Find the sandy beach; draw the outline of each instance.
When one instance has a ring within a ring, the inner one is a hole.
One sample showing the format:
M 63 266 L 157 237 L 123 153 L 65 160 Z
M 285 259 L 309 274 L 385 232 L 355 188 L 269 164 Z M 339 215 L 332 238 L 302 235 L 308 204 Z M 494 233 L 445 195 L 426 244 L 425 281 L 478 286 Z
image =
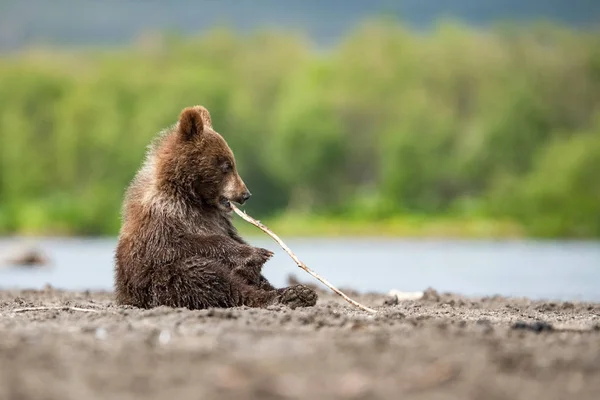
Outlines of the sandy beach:
M 600 390 L 600 304 L 588 303 L 535 301 L 499 297 L 469 298 L 428 289 L 422 299 L 398 302 L 386 295 L 349 293 L 365 304 L 379 310 L 376 315 L 358 311 L 333 294 L 322 291 L 316 307 L 292 310 L 278 305 L 265 309 L 244 308 L 194 311 L 164 308 L 145 310 L 115 306 L 111 292 L 69 292 L 49 288 L 39 291 L 0 291 L 0 399 L 157 399 L 174 398 L 213 399 L 286 399 L 290 398 L 335 399 L 596 399 Z

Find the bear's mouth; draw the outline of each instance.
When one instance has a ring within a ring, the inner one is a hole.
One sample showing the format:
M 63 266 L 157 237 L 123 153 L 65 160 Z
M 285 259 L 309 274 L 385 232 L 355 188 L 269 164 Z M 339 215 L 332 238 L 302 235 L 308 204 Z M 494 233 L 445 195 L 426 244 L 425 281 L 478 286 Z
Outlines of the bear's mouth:
M 220 197 L 218 203 L 221 209 L 222 209 L 226 211 L 232 211 L 231 204 L 230 200 L 224 197 Z

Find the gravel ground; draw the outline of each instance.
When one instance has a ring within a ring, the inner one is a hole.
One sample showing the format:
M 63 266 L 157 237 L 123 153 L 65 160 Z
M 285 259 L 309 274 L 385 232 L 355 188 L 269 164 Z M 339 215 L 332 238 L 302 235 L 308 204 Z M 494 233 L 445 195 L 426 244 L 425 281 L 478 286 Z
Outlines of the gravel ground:
M 60 291 L 49 288 L 41 291 L 0 291 L 0 399 L 162 399 L 166 398 L 215 399 L 281 399 L 296 398 L 325 399 L 597 399 L 600 392 L 600 304 L 538 301 L 504 297 L 469 298 L 428 289 L 422 299 L 398 302 L 384 295 L 351 293 L 361 302 L 378 310 L 374 316 L 352 308 L 339 297 L 323 292 L 316 307 L 292 310 L 278 305 L 265 309 L 242 308 L 192 311 L 185 309 L 160 308 L 145 310 L 115 306 L 112 293 Z

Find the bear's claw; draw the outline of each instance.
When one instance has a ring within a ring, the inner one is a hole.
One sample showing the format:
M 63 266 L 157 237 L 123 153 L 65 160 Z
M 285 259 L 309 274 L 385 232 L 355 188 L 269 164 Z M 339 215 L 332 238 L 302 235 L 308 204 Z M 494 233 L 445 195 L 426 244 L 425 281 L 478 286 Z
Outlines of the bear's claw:
M 312 289 L 306 286 L 299 284 L 283 289 L 279 302 L 286 305 L 291 308 L 294 309 L 298 307 L 310 307 L 315 305 L 317 301 L 318 297 L 317 293 Z

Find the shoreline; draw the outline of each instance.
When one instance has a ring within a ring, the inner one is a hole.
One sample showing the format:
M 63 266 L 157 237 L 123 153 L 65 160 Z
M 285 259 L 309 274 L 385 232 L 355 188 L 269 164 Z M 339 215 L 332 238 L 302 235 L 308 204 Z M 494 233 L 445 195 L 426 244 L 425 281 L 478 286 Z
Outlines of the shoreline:
M 514 222 L 482 218 L 436 217 L 399 216 L 376 220 L 318 216 L 290 215 L 260 219 L 266 226 L 280 236 L 307 238 L 332 237 L 383 238 L 418 239 L 535 239 L 567 240 L 580 238 L 545 237 L 528 235 L 524 227 Z M 119 232 L 103 233 L 99 232 L 82 234 L 75 229 L 63 230 L 55 230 L 50 228 L 39 230 L 18 229 L 13 231 L 0 233 L 0 238 L 21 237 L 25 238 L 34 237 L 63 237 L 67 238 L 76 237 L 108 237 L 117 236 Z M 252 237 L 265 235 L 255 227 L 234 216 L 233 221 L 235 226 L 242 235 Z M 594 237 L 581 239 L 598 240 Z

